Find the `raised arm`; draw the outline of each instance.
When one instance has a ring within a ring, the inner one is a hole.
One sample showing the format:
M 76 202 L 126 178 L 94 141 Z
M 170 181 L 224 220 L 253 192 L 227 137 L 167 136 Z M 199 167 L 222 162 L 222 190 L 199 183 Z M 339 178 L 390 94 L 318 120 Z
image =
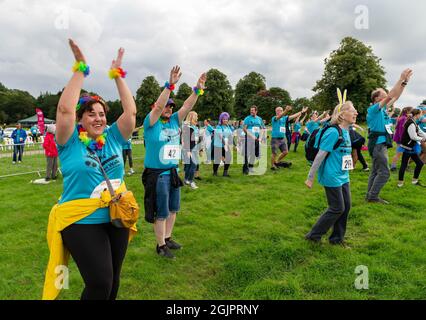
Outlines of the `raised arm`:
M 387 105 L 391 105 L 399 99 L 403 92 L 411 77 L 413 73 L 412 69 L 407 69 L 402 72 L 402 73 L 399 80 L 398 81 L 393 88 L 389 93 L 386 98 L 380 101 L 379 105 L 380 109 Z
M 74 130 L 76 117 L 76 105 L 78 104 L 80 93 L 84 80 L 84 73 L 79 71 L 74 73 L 62 93 L 58 104 L 56 118 L 56 140 L 59 145 L 65 145 L 71 136 Z M 69 39 L 69 44 L 74 56 L 76 62 L 82 62 L 86 65 L 86 60 L 80 49 L 73 40 Z
M 300 124 L 303 125 L 307 115 L 307 113 L 305 113 L 305 114 L 302 119 L 301 121 L 300 119 Z
M 155 105 L 151 112 L 150 117 L 150 126 L 152 126 L 157 122 L 161 115 L 165 107 L 170 96 L 171 91 L 170 88 L 165 86 L 165 87 L 159 97 L 155 103 Z M 179 80 L 182 74 L 180 71 L 180 67 L 178 66 L 174 66 L 176 67 L 173 67 L 170 73 L 169 84 L 170 86 L 174 86 Z
M 186 99 L 183 105 L 179 110 L 178 112 L 179 122 L 181 123 L 185 118 L 190 111 L 191 111 L 198 99 L 198 95 L 193 91 L 191 95 Z M 205 83 L 207 79 L 206 73 L 203 73 L 198 80 L 197 83 L 196 87 L 200 90 L 204 90 L 205 88 Z
M 306 107 L 304 107 L 301 111 L 290 116 L 289 115 L 289 120 L 292 120 L 299 117 L 306 112 L 308 108 Z
M 132 134 L 134 130 L 136 123 L 136 105 L 132 94 L 124 79 L 118 75 L 115 80 L 123 109 L 122 115 L 118 118 L 117 123 L 118 128 L 122 136 L 127 140 Z M 120 48 L 116 59 L 112 61 L 111 69 L 116 69 L 121 68 L 122 60 L 124 53 L 124 49 Z
M 292 106 L 286 106 L 286 107 L 281 115 L 277 116 L 276 115 L 276 120 L 279 120 L 286 115 L 292 110 Z

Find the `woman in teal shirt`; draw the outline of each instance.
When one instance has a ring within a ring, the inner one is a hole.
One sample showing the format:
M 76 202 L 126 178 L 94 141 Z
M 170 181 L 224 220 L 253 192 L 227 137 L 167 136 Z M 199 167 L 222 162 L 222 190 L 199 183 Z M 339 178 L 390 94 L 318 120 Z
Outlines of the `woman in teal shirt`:
M 224 161 L 224 168 L 223 177 L 230 177 L 228 172 L 232 159 L 233 136 L 233 132 L 231 127 L 228 123 L 230 117 L 227 112 L 224 112 L 220 115 L 218 124 L 215 129 L 214 138 L 214 151 L 213 174 L 215 176 L 217 176 L 218 169 L 221 161 Z
M 308 188 L 312 188 L 315 174 L 318 169 L 318 181 L 324 187 L 329 206 L 305 238 L 314 242 L 320 242 L 323 235 L 325 235 L 330 228 L 334 228 L 329 240 L 330 244 L 339 244 L 345 246 L 344 240 L 348 215 L 351 207 L 351 196 L 349 180 L 349 170 L 353 170 L 353 165 L 351 153 L 352 149 L 348 128 L 355 123 L 358 114 L 352 103 L 349 101 L 336 107 L 332 117 L 331 126 L 327 127 L 320 141 L 317 141 L 319 148 L 318 153 L 313 163 L 307 179 L 305 183 Z
M 123 79 L 125 72 L 121 69 L 121 65 L 124 49 L 120 48 L 117 59 L 112 62 L 110 73 L 110 77 L 115 79 L 116 84 L 123 108 L 123 112 L 116 122 L 106 129 L 106 114 L 108 110 L 106 103 L 98 96 L 80 95 L 85 76 L 89 75 L 89 68 L 81 51 L 71 39 L 69 43 L 77 63 L 73 69 L 75 72 L 62 93 L 58 105 L 56 118 L 57 124 L 56 139 L 64 182 L 64 189 L 59 203 L 80 199 L 100 198 L 101 193 L 106 187 L 105 180 L 100 168 L 99 159 L 115 190 L 123 181 L 124 168 L 122 154 L 122 146 L 131 135 L 135 127 L 136 113 L 136 105 L 131 92 Z M 116 227 L 111 224 L 108 207 L 97 210 L 61 231 L 63 243 L 75 261 L 84 280 L 85 287 L 81 296 L 81 300 L 115 300 L 118 291 L 121 268 L 126 253 L 129 236 L 129 229 Z

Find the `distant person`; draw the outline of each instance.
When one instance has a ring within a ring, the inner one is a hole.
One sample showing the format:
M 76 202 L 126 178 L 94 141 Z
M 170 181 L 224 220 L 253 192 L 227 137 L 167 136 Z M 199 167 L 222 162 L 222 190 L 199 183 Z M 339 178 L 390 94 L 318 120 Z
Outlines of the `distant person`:
M 130 138 L 123 144 L 122 148 L 124 167 L 124 174 L 125 172 L 126 161 L 128 158 L 129 162 L 129 166 L 130 168 L 128 174 L 129 175 L 131 175 L 135 173 L 134 169 L 133 168 L 132 148 L 132 138 Z
M 11 137 L 13 140 L 14 147 L 13 156 L 13 163 L 14 165 L 18 159 L 18 163 L 21 163 L 23 155 L 25 142 L 27 138 L 27 134 L 25 130 L 21 128 L 21 124 L 17 123 L 16 128 L 12 133 Z
M 56 125 L 48 125 L 47 129 L 43 144 L 43 148 L 44 148 L 47 161 L 46 174 L 45 180 L 47 181 L 51 180 L 56 180 L 57 178 L 58 160 L 57 162 L 58 155 L 58 151 L 55 139 Z
M 40 132 L 37 125 L 33 125 L 30 129 L 31 137 L 32 135 L 33 141 L 34 143 L 38 143 L 38 137 L 40 136 Z
M 407 120 L 407 115 L 411 112 L 413 108 L 411 107 L 407 107 L 403 108 L 400 115 L 397 119 L 396 126 L 393 138 L 397 145 L 397 148 L 395 156 L 393 157 L 391 166 L 390 170 L 392 171 L 396 171 L 397 169 L 397 162 L 398 162 L 400 158 L 402 153 L 398 151 L 401 144 L 402 134 L 403 136 L 404 130 L 404 126 Z
M 250 109 L 250 115 L 245 118 L 243 123 L 244 127 L 243 128 L 245 135 L 244 153 L 244 157 L 243 174 L 246 175 L 253 172 L 254 168 L 255 159 L 260 157 L 260 144 L 263 138 L 264 133 L 265 129 L 264 121 L 258 115 L 257 117 L 258 110 L 257 106 L 253 105 Z
M 407 120 L 404 126 L 404 131 L 402 135 L 400 147 L 399 146 L 398 151 L 402 153 L 402 157 L 401 166 L 399 172 L 399 178 L 398 187 L 402 187 L 404 183 L 404 175 L 409 162 L 410 158 L 416 163 L 416 167 L 414 173 L 412 184 L 418 186 L 423 186 L 419 181 L 419 177 L 423 166 L 423 162 L 418 155 L 421 153 L 421 145 L 419 144 L 426 142 L 426 134 L 418 127 L 417 121 L 421 118 L 422 114 L 421 110 L 417 109 L 413 109 L 408 116 Z

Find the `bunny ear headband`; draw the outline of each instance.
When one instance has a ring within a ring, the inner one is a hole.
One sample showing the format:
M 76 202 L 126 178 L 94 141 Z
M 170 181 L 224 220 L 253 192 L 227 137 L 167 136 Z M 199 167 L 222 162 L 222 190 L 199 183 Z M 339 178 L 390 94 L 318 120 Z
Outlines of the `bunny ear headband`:
M 337 89 L 337 93 L 339 101 L 339 105 L 338 112 L 340 112 L 343 105 L 346 101 L 347 94 L 347 90 L 345 88 L 343 95 L 343 97 L 341 91 L 338 87 Z

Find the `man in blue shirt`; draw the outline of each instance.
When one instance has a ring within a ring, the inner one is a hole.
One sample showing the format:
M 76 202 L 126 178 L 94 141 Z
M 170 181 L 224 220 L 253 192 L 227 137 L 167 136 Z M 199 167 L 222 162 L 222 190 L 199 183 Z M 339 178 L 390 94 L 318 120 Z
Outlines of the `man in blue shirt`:
M 413 73 L 412 69 L 407 69 L 402 72 L 399 80 L 393 88 L 388 94 L 384 89 L 380 88 L 373 91 L 371 97 L 373 105 L 368 108 L 367 115 L 367 123 L 369 130 L 369 141 L 368 145 L 370 154 L 372 158 L 372 168 L 368 184 L 368 189 L 366 197 L 366 201 L 376 203 L 389 204 L 389 202 L 380 198 L 379 194 L 381 190 L 385 185 L 390 177 L 390 173 L 388 165 L 388 148 L 392 147 L 391 132 L 391 124 L 386 121 L 387 117 L 386 109 L 394 104 L 400 97 Z
M 26 142 L 27 135 L 26 131 L 21 128 L 21 124 L 17 124 L 15 129 L 12 133 L 11 137 L 13 140 L 14 147 L 13 156 L 13 163 L 14 165 L 18 159 L 18 163 L 21 163 L 24 150 L 25 140 Z M 18 154 L 18 158 L 17 160 L 17 156 Z
M 260 153 L 260 142 L 263 138 L 265 126 L 263 120 L 258 115 L 257 117 L 258 110 L 257 106 L 253 105 L 250 109 L 250 115 L 244 119 L 243 128 L 245 135 L 244 159 L 243 172 L 244 175 L 247 175 L 252 172 L 254 167 L 255 159 L 259 157 Z
M 37 125 L 33 125 L 30 129 L 31 135 L 33 139 L 34 142 L 37 143 L 38 143 L 38 138 L 40 134 L 40 132 Z
M 181 123 L 192 109 L 205 86 L 206 74 L 201 75 L 192 93 L 177 112 L 173 114 L 173 109 L 176 105 L 173 100 L 168 97 L 181 77 L 180 68 L 177 66 L 172 69 L 169 82 L 167 82 L 162 92 L 144 121 L 144 136 L 146 151 L 144 164 L 145 168 L 142 178 L 145 189 L 145 220 L 154 223 L 154 228 L 157 244 L 156 250 L 159 255 L 171 259 L 175 258 L 170 249 L 180 249 L 181 245 L 171 239 L 176 218 L 176 214 L 180 208 L 180 187 L 182 183 L 177 174 L 177 170 L 181 153 L 180 141 Z
M 286 140 L 290 121 L 298 117 L 307 111 L 307 107 L 303 108 L 301 111 L 290 116 L 286 115 L 292 110 L 292 106 L 287 106 L 284 111 L 282 107 L 278 107 L 275 109 L 276 115 L 272 119 L 272 130 L 271 147 L 272 151 L 271 164 L 271 170 L 277 170 L 279 166 L 288 167 L 292 164 L 285 162 L 281 163 L 282 160 L 287 156 L 288 152 L 288 146 L 290 142 Z M 281 153 L 277 161 L 276 158 L 277 154 L 280 149 Z

